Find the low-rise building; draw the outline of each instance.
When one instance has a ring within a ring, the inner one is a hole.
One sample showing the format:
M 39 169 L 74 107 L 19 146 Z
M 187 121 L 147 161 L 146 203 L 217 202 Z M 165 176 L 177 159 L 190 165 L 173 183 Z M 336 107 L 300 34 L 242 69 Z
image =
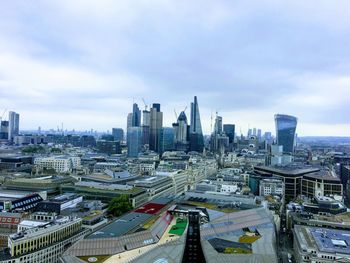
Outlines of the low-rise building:
M 82 229 L 82 220 L 79 218 L 74 218 L 64 217 L 62 218 L 58 218 L 52 222 L 47 222 L 46 224 L 24 230 L 15 234 L 10 235 L 8 239 L 8 244 L 9 254 L 2 254 L 0 257 L 0 263 L 20 263 L 43 262 L 57 262 L 59 257 L 70 245 L 84 236 L 87 232 Z
M 58 173 L 65 173 L 72 172 L 74 168 L 75 169 L 79 167 L 80 167 L 80 157 L 62 156 L 53 156 L 49 157 L 38 157 L 34 159 L 34 164 L 36 168 L 40 171 L 51 169 L 55 170 Z
M 295 252 L 295 259 L 297 263 L 302 262 L 318 262 L 322 263 L 341 262 L 346 262 L 350 261 L 350 231 L 338 230 L 321 228 L 295 225 L 293 233 L 294 233 L 294 243 L 293 247 Z
M 284 191 L 284 185 L 282 181 L 283 180 L 275 179 L 263 179 L 260 181 L 259 190 L 259 195 L 262 196 L 275 195 L 279 196 L 283 195 Z

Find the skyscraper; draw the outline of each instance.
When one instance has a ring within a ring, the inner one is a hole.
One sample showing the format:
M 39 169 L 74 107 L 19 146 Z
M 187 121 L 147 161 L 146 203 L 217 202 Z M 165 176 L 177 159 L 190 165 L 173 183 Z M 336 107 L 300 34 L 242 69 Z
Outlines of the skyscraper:
M 187 152 L 189 149 L 189 130 L 190 126 L 188 124 L 186 115 L 184 111 L 182 111 L 178 117 L 176 123 L 173 123 L 174 133 L 174 137 L 175 149 L 179 151 L 183 151 Z
M 127 129 L 130 127 L 132 127 L 133 113 L 129 113 L 127 116 Z
M 15 112 L 11 111 L 9 113 L 9 127 L 8 138 L 9 140 L 13 140 L 14 136 L 17 136 L 19 133 L 19 114 Z
M 234 142 L 235 132 L 235 125 L 233 124 L 224 124 L 223 126 L 223 130 L 225 134 L 229 137 L 229 143 L 233 143 Z
M 133 105 L 132 122 L 132 127 L 137 127 L 141 126 L 141 112 L 137 104 L 135 102 Z
M 295 134 L 297 123 L 297 118 L 293 116 L 278 114 L 276 114 L 275 116 L 276 136 L 278 145 L 283 145 L 283 148 L 284 152 L 290 152 L 290 153 L 294 152 L 294 144 Z
M 9 122 L 7 121 L 1 121 L 0 126 L 0 141 L 1 139 L 4 140 L 8 140 L 9 136 Z
M 159 140 L 159 148 L 160 148 L 159 152 L 162 154 L 163 152 L 168 151 L 174 150 L 174 128 L 170 127 L 165 127 L 161 128 Z
M 130 157 L 138 157 L 139 152 L 140 154 L 142 143 L 142 131 L 141 127 L 129 127 L 127 132 L 128 136 L 127 137 L 128 155 Z
M 200 119 L 199 108 L 196 95 L 195 97 L 194 95 L 194 101 L 191 105 L 191 110 L 190 131 L 190 147 L 191 151 L 203 152 L 204 143 L 202 129 L 201 123 Z
M 142 144 L 145 145 L 149 145 L 150 137 L 150 111 L 149 111 L 145 109 L 145 110 L 142 111 Z
M 214 133 L 217 134 L 221 134 L 223 130 L 223 126 L 222 117 L 220 116 L 216 116 L 215 122 Z
M 150 134 L 149 149 L 154 151 L 159 152 L 159 141 L 160 129 L 162 128 L 163 124 L 163 114 L 160 110 L 160 104 L 156 103 L 155 102 L 150 110 Z

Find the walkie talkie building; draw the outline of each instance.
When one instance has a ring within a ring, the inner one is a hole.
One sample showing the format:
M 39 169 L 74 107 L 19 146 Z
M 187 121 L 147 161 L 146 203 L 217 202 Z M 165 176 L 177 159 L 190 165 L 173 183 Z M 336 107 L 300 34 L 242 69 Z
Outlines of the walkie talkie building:
M 297 118 L 293 116 L 280 114 L 276 114 L 275 117 L 276 134 L 277 142 L 278 145 L 283 145 L 283 151 L 286 152 L 290 152 L 290 153 L 294 152 L 294 144 L 295 134 L 297 123 Z

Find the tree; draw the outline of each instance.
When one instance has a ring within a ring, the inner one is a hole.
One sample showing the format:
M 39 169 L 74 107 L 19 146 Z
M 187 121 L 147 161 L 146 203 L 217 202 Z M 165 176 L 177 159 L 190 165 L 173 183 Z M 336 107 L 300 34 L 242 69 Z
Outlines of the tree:
M 113 215 L 118 217 L 132 209 L 132 206 L 128 196 L 126 195 L 121 195 L 116 197 L 111 200 L 108 206 L 108 212 Z

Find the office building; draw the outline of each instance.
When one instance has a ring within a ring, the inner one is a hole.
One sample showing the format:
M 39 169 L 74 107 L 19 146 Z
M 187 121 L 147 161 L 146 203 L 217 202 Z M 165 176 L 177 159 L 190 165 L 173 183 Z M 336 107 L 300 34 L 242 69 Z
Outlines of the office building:
M 293 245 L 295 258 L 295 262 L 299 263 L 302 262 L 318 262 L 322 263 L 341 262 L 346 262 L 350 261 L 350 231 L 330 229 L 315 227 L 303 226 L 295 225 L 293 231 L 294 235 L 294 243 Z
M 223 130 L 226 135 L 228 136 L 229 140 L 229 142 L 230 144 L 234 142 L 235 134 L 235 125 L 233 124 L 224 124 L 223 126 Z
M 19 114 L 15 112 L 11 111 L 9 113 L 9 126 L 8 139 L 11 140 L 13 139 L 13 137 L 19 134 Z
M 80 157 L 60 156 L 53 156 L 49 157 L 38 157 L 34 159 L 34 164 L 36 168 L 40 171 L 50 170 L 51 169 L 55 170 L 55 172 L 59 173 L 63 173 L 72 172 L 74 168 L 75 169 L 79 167 L 80 167 Z
M 133 113 L 129 113 L 127 116 L 127 129 L 130 127 L 132 127 L 133 117 Z
M 184 111 L 182 111 L 178 117 L 177 122 L 173 123 L 174 133 L 174 139 L 175 149 L 179 151 L 182 151 L 187 152 L 189 149 L 189 131 L 190 127 L 188 124 L 186 115 Z
M 297 118 L 293 116 L 278 114 L 276 114 L 275 116 L 276 136 L 278 145 L 283 145 L 283 150 L 286 152 L 293 153 L 294 151 L 294 145 L 295 135 L 297 123 Z
M 146 110 L 143 110 L 142 113 L 143 113 L 142 116 L 142 125 L 145 126 L 150 126 L 150 111 Z
M 1 121 L 0 124 L 0 140 L 8 140 L 9 136 L 9 122 L 7 121 Z
M 149 145 L 150 137 L 150 111 L 149 111 L 145 109 L 145 110 L 142 111 L 142 145 Z
M 123 141 L 124 139 L 124 132 L 122 128 L 112 128 L 112 134 L 114 138 L 114 141 Z
M 220 116 L 216 116 L 214 129 L 214 133 L 217 134 L 221 134 L 223 131 L 223 126 L 222 117 Z
M 132 122 L 132 127 L 137 127 L 141 126 L 141 112 L 137 104 L 135 102 L 133 105 Z
M 260 181 L 259 190 L 259 195 L 262 196 L 267 196 L 271 195 L 273 196 L 277 195 L 278 196 L 282 196 L 284 192 L 284 185 L 282 181 L 282 180 L 270 178 L 265 178 L 267 179 L 263 179 Z
M 201 152 L 203 151 L 204 143 L 203 135 L 200 117 L 199 108 L 197 98 L 197 96 L 194 96 L 194 101 L 191 105 L 191 110 L 190 131 L 190 150 L 193 151 Z
M 162 127 L 161 130 L 159 140 L 160 138 L 159 147 L 160 147 L 159 152 L 161 154 L 166 151 L 170 151 L 174 150 L 174 128 L 170 127 Z
M 121 154 L 121 145 L 120 141 L 112 141 L 102 140 L 98 140 L 97 143 L 97 148 L 98 152 L 103 153 L 110 154 L 108 155 L 117 154 Z
M 254 166 L 254 172 L 259 175 L 263 178 L 270 177 L 276 177 L 282 180 L 284 184 L 284 197 L 287 202 L 294 199 L 301 194 L 302 188 L 302 180 L 304 175 L 320 171 L 320 168 L 313 167 L 304 165 L 296 165 L 290 164 L 285 166 L 270 167 L 264 166 Z
M 128 156 L 131 157 L 138 157 L 138 155 L 141 151 L 142 141 L 142 128 L 140 127 L 129 127 L 128 130 L 127 144 L 128 148 Z
M 163 125 L 163 114 L 160 110 L 160 104 L 156 103 L 155 102 L 150 110 L 150 134 L 149 149 L 154 151 L 159 152 L 159 139 L 160 131 Z
M 73 243 L 78 240 L 83 238 L 87 231 L 82 230 L 82 220 L 77 218 L 62 217 L 64 218 L 57 218 L 56 220 L 37 227 L 27 229 L 9 236 L 8 241 L 9 254 L 0 255 L 0 263 L 12 263 L 51 262 L 58 262 L 60 255 Z

